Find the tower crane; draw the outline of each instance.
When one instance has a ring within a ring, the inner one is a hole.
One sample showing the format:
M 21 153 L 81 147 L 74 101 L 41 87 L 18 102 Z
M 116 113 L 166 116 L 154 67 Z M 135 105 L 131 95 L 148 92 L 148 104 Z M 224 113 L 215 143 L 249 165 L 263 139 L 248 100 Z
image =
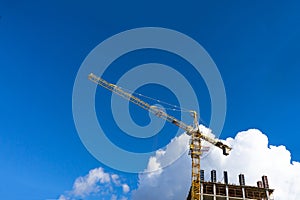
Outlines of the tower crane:
M 224 155 L 228 156 L 231 149 L 232 148 L 228 146 L 221 141 L 217 139 L 204 134 L 199 128 L 197 112 L 195 111 L 190 111 L 192 115 L 193 119 L 193 125 L 188 125 L 180 120 L 168 114 L 158 107 L 157 106 L 153 106 L 137 97 L 125 91 L 121 88 L 116 85 L 112 84 L 97 76 L 92 73 L 88 75 L 88 79 L 101 86 L 122 97 L 127 100 L 148 111 L 160 118 L 161 118 L 179 127 L 184 130 L 191 137 L 190 142 L 190 153 L 192 161 L 191 189 L 191 200 L 200 200 L 201 195 L 200 194 L 200 157 L 202 153 L 201 150 L 201 140 L 204 140 L 208 142 L 221 149 L 222 149 Z

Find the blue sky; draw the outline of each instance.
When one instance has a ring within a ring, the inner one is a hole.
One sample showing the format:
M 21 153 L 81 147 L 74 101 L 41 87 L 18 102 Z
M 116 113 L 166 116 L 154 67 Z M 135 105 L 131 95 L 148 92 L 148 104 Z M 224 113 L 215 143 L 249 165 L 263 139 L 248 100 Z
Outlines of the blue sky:
M 237 132 L 251 128 L 258 128 L 268 135 L 269 142 L 274 145 L 284 145 L 291 151 L 293 160 L 300 161 L 300 151 L 298 147 L 299 132 L 300 94 L 299 76 L 300 72 L 299 49 L 300 38 L 299 13 L 300 4 L 296 1 L 285 2 L 281 1 L 213 1 L 209 2 L 199 1 L 181 2 L 167 1 L 163 2 L 157 1 L 106 2 L 92 1 L 79 2 L 69 1 L 47 1 L 5 2 L 1 1 L 0 6 L 0 83 L 1 93 L 0 116 L 0 175 L 1 179 L 0 194 L 2 199 L 39 199 L 56 198 L 66 190 L 70 190 L 75 179 L 86 174 L 91 168 L 102 167 L 109 172 L 118 173 L 127 179 L 131 187 L 136 187 L 138 175 L 117 172 L 96 160 L 86 149 L 80 140 L 74 125 L 72 113 L 72 93 L 74 81 L 78 70 L 84 59 L 94 47 L 109 37 L 123 31 L 134 28 L 152 26 L 173 29 L 192 37 L 206 49 L 218 67 L 225 85 L 227 97 L 227 115 L 221 138 L 234 137 Z M 154 61 L 169 64 L 175 68 L 183 61 L 167 53 L 149 50 L 143 53 L 135 52 L 113 63 L 105 78 L 116 82 L 120 72 L 114 69 L 122 65 L 130 66 Z M 203 103 L 202 119 L 208 123 L 210 117 L 210 102 L 206 88 L 199 90 Z M 157 86 L 145 87 L 137 91 L 154 97 L 156 90 L 164 90 Z M 142 116 L 147 112 L 142 112 L 134 118 L 139 124 L 147 123 L 148 118 Z M 166 98 L 167 102 L 176 103 L 171 93 L 166 92 L 161 98 Z M 191 82 L 200 82 L 199 88 L 206 87 L 202 80 L 198 80 L 191 76 Z M 100 99 L 96 102 L 97 108 L 103 106 Z M 194 74 L 190 71 L 185 71 L 187 76 Z M 112 122 L 108 121 L 108 128 Z

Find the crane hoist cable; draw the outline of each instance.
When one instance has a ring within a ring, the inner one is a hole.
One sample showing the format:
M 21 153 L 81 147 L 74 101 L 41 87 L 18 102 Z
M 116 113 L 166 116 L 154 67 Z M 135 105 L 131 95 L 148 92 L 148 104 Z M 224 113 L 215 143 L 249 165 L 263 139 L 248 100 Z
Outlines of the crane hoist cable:
M 223 155 L 229 155 L 229 151 L 232 149 L 221 141 L 213 137 L 206 135 L 200 130 L 199 125 L 197 112 L 192 110 L 184 109 L 191 113 L 193 118 L 193 125 L 188 125 L 180 120 L 168 114 L 162 109 L 156 106 L 151 105 L 132 94 L 135 94 L 141 96 L 137 93 L 130 93 L 126 91 L 122 88 L 107 81 L 91 73 L 87 76 L 90 80 L 99 85 L 122 97 L 144 109 L 152 113 L 158 117 L 164 119 L 181 128 L 191 137 L 189 146 L 190 150 L 190 155 L 192 160 L 191 195 L 191 200 L 200 200 L 201 196 L 200 185 L 200 157 L 202 153 L 201 149 L 202 147 L 201 140 L 204 140 L 223 150 Z M 154 100 L 174 107 L 176 106 L 150 97 L 146 98 Z M 142 96 L 147 97 L 145 95 Z

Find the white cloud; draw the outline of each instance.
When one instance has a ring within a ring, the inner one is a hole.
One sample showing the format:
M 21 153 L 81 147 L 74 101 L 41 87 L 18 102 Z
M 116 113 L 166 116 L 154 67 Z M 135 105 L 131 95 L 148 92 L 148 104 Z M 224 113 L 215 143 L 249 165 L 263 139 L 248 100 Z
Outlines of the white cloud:
M 72 193 L 76 196 L 83 197 L 88 195 L 92 193 L 97 193 L 100 189 L 100 188 L 97 184 L 97 183 L 101 183 L 103 184 L 108 183 L 110 182 L 110 178 L 109 174 L 104 172 L 102 168 L 95 168 L 97 169 L 90 170 L 89 174 L 84 177 L 80 177 L 76 179 L 74 184 L 73 187 L 73 191 Z
M 229 144 L 233 148 L 229 156 L 223 156 L 220 149 L 211 147 L 211 145 L 205 144 L 206 146 L 210 146 L 211 151 L 201 160 L 201 168 L 205 170 L 207 176 L 212 169 L 216 169 L 219 182 L 223 179 L 222 174 L 224 170 L 228 171 L 229 179 L 230 183 L 237 183 L 238 179 L 238 174 L 242 173 L 245 174 L 246 184 L 255 186 L 257 181 L 260 180 L 262 175 L 267 175 L 269 180 L 269 186 L 275 190 L 274 196 L 276 200 L 296 200 L 300 195 L 300 162 L 291 162 L 291 153 L 283 146 L 275 146 L 269 145 L 267 136 L 256 129 L 252 129 L 238 133 L 235 138 L 228 138 L 225 142 Z M 148 174 L 139 174 L 139 184 L 138 189 L 132 192 L 132 199 L 155 199 L 174 200 L 185 199 L 188 193 L 190 185 L 191 165 L 191 161 L 187 153 L 173 164 L 159 171 Z M 178 151 L 179 148 L 188 148 L 188 136 L 183 135 L 173 140 L 167 147 L 166 151 L 159 150 L 156 155 L 149 159 L 148 168 L 161 166 L 163 162 L 168 162 Z M 210 131 L 201 126 L 205 133 L 209 134 Z M 205 179 L 209 179 L 208 175 Z
M 71 191 L 67 191 L 59 197 L 59 200 L 69 200 L 77 198 L 86 198 L 90 196 L 97 196 L 105 197 L 103 196 L 109 197 L 113 200 L 119 199 L 124 200 L 128 198 L 123 195 L 128 193 L 130 190 L 129 186 L 120 179 L 119 175 L 115 174 L 112 174 L 104 172 L 103 168 L 101 167 L 90 170 L 88 174 L 82 177 L 78 177 L 75 181 L 73 185 L 73 189 Z M 122 191 L 118 193 L 118 189 Z
M 129 192 L 130 191 L 130 187 L 126 184 L 122 184 L 123 193 L 125 194 Z
M 119 176 L 116 174 L 112 174 L 111 176 L 113 183 L 119 186 L 121 183 L 120 184 Z

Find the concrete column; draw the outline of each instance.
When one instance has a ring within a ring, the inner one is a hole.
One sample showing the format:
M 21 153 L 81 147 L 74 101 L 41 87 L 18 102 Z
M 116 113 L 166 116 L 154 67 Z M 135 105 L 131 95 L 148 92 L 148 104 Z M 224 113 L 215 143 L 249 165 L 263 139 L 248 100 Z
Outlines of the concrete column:
M 246 199 L 245 194 L 245 188 L 242 188 L 242 190 L 243 200 L 245 200 Z
M 229 200 L 229 192 L 227 184 L 226 187 L 226 200 Z
M 203 183 L 200 183 L 200 200 L 203 200 Z
M 216 200 L 216 186 L 217 185 L 213 184 L 213 189 L 214 197 L 213 195 L 214 198 L 212 199 Z

